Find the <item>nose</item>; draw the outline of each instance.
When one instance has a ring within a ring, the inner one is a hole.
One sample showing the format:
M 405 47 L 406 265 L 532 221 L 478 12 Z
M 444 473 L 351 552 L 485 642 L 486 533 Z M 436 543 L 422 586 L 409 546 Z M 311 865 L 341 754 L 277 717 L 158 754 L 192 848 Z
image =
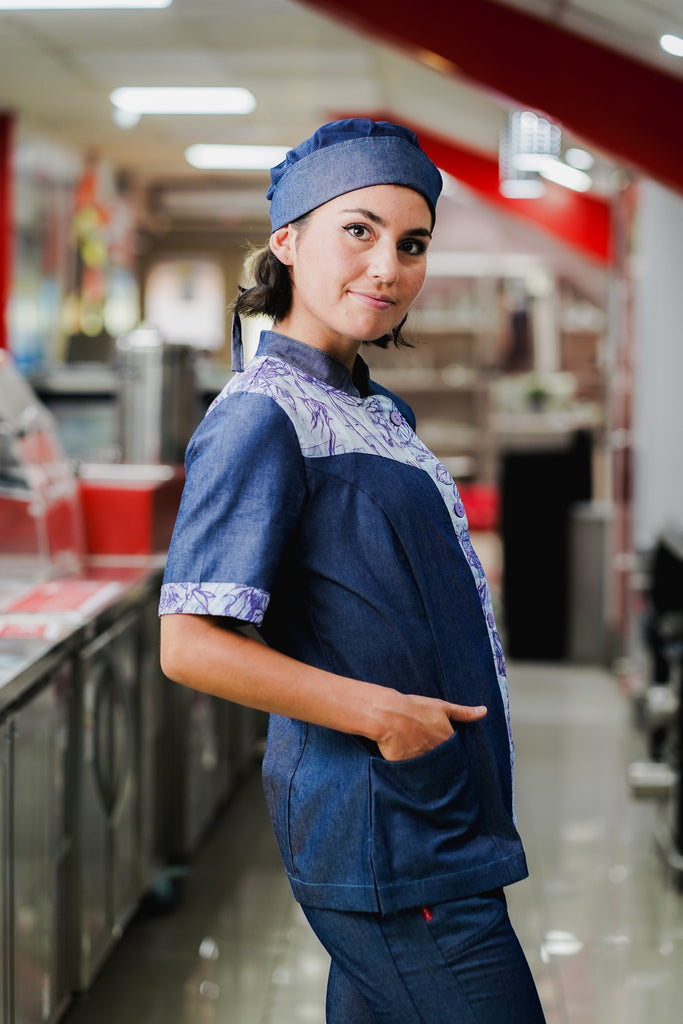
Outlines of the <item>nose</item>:
M 372 247 L 369 268 L 370 275 L 386 284 L 393 284 L 398 279 L 400 270 L 398 253 L 393 242 L 388 242 L 379 241 Z

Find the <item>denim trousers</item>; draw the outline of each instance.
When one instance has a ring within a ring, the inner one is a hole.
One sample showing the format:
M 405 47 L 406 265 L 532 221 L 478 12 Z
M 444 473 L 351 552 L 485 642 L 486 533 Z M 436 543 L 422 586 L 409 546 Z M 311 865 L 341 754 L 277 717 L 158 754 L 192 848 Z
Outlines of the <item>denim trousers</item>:
M 327 991 L 326 1024 L 544 1024 L 544 1015 L 529 966 L 510 922 L 502 889 L 490 893 L 384 915 L 302 907 L 304 914 L 332 959 Z

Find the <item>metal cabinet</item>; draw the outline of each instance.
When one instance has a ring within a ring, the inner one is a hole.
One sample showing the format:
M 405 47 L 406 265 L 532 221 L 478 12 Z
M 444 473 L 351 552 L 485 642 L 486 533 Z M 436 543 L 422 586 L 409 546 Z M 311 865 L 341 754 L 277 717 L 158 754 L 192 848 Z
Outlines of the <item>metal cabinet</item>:
M 191 858 L 230 790 L 232 781 L 228 728 L 229 705 L 220 699 L 166 680 L 166 686 L 163 766 L 158 775 L 158 786 L 166 792 L 164 834 L 170 859 L 185 862 Z
M 139 615 L 140 640 L 138 698 L 138 713 L 139 815 L 141 882 L 143 891 L 152 887 L 158 875 L 168 859 L 168 849 L 162 834 L 163 799 L 167 785 L 164 759 L 163 737 L 164 717 L 163 711 L 167 682 L 160 665 L 160 628 L 157 608 L 158 601 L 155 595 L 141 607 Z
M 240 776 L 253 764 L 258 740 L 264 735 L 268 716 L 217 697 L 164 680 L 164 722 L 160 764 L 157 776 L 157 792 L 167 859 L 186 862 L 194 855 L 204 836 L 233 790 Z
M 156 599 L 147 590 L 72 632 L 60 647 L 6 653 L 4 701 L 0 715 L 0 1024 L 52 1024 L 60 1018 L 74 993 L 87 991 L 102 964 L 159 875 L 176 860 L 189 860 L 238 778 L 251 761 L 264 716 L 170 682 L 161 674 Z
M 82 990 L 87 989 L 99 967 L 137 908 L 143 885 L 141 861 L 139 759 L 139 613 L 135 611 L 126 615 L 81 650 L 77 658 L 76 799 L 75 921 L 78 964 L 76 986 Z
M 70 724 L 72 685 L 72 663 L 66 660 L 32 691 L 33 695 L 4 718 L 0 727 L 0 764 L 2 880 L 0 891 L 2 934 L 2 1024 L 44 1024 L 58 1019 L 68 1002 L 72 988 L 71 968 L 67 940 L 67 921 L 72 853 L 72 821 L 69 808 Z

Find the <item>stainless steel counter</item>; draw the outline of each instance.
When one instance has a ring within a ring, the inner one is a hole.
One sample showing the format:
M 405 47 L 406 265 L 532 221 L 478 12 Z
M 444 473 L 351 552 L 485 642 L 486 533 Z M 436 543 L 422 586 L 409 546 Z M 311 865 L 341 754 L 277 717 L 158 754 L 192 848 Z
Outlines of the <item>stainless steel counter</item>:
M 153 842 L 143 843 L 142 821 L 154 818 L 152 775 L 154 750 L 143 747 L 141 712 L 145 687 L 160 683 L 160 670 L 144 679 L 139 665 L 143 650 L 151 648 L 158 666 L 158 647 L 153 629 L 161 572 L 156 562 L 128 565 L 89 565 L 78 575 L 39 582 L 4 579 L 0 592 L 0 824 L 0 928 L 6 967 L 0 978 L 0 1020 L 2 1024 L 56 1022 L 76 991 L 86 987 L 136 907 L 153 874 Z
M 75 993 L 86 991 L 146 894 L 166 868 L 189 860 L 252 756 L 264 722 L 253 712 L 167 681 L 160 669 L 157 603 L 164 559 L 146 557 L 92 559 L 80 574 L 38 582 L 10 578 L 0 565 L 0 944 L 6 965 L 0 975 L 0 1024 L 56 1024 Z

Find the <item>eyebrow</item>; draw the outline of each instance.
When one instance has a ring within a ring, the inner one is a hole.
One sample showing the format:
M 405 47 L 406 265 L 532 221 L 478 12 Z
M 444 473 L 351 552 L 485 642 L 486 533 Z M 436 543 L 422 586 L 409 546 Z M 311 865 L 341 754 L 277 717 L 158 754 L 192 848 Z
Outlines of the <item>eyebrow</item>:
M 379 226 L 386 227 L 386 222 L 379 216 L 368 209 L 360 208 L 346 209 L 340 212 L 347 214 L 360 214 Z M 432 237 L 432 232 L 428 229 L 420 227 L 405 232 L 405 236 Z

